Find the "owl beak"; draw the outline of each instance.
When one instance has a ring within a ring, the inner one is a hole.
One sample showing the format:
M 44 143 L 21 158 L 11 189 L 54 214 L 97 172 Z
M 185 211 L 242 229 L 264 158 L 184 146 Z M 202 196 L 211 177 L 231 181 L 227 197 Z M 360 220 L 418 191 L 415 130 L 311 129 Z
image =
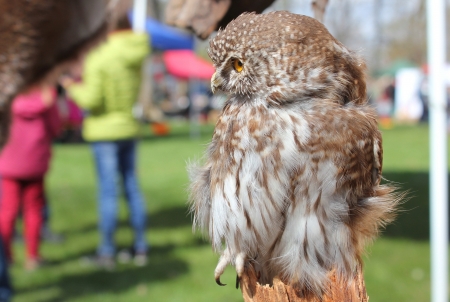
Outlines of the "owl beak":
M 216 72 L 212 75 L 211 82 L 211 90 L 213 94 L 218 90 L 222 83 L 221 77 L 217 76 L 217 72 Z

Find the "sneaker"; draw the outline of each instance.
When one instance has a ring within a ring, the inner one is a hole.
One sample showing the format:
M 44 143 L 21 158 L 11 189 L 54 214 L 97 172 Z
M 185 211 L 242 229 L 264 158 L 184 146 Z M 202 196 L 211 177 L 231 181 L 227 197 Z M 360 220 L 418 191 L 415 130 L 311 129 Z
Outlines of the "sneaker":
M 25 262 L 24 267 L 26 271 L 34 271 L 46 264 L 46 261 L 41 258 L 27 258 Z
M 101 255 L 94 255 L 92 256 L 86 256 L 80 259 L 81 264 L 87 266 L 95 266 L 104 269 L 108 271 L 111 271 L 115 269 L 116 264 L 113 256 Z
M 117 261 L 122 264 L 128 264 L 126 263 L 132 262 L 131 261 L 133 257 L 133 253 L 131 250 L 127 249 L 122 249 L 124 250 L 120 250 L 117 254 Z
M 146 252 L 136 252 L 134 256 L 133 261 L 135 265 L 141 267 L 147 265 L 148 261 L 148 256 Z
M 148 259 L 147 252 L 137 252 L 136 253 L 134 249 L 123 249 L 117 253 L 117 260 L 119 263 L 126 264 L 130 263 L 132 261 L 137 266 L 144 266 L 148 263 Z

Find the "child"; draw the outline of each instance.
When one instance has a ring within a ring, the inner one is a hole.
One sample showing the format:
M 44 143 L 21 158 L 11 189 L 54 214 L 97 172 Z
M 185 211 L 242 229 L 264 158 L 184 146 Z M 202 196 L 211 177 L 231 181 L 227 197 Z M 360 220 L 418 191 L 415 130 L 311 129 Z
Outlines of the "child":
M 22 204 L 23 217 L 25 226 L 25 239 L 27 254 L 25 269 L 32 270 L 39 266 L 41 261 L 39 253 L 40 233 L 43 218 L 42 211 L 44 204 L 44 177 L 48 169 L 51 153 L 51 141 L 60 131 L 60 121 L 56 105 L 56 92 L 51 86 L 35 86 L 15 98 L 12 105 L 12 123 L 8 140 L 0 155 L 1 194 L 0 209 L 0 234 L 3 240 L 8 261 L 13 262 L 11 251 L 11 240 L 14 233 L 15 222 Z

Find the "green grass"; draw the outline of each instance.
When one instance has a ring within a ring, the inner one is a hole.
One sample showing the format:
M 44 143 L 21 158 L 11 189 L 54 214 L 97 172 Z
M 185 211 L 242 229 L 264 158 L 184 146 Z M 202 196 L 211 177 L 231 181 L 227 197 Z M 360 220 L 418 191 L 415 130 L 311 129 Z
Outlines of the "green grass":
M 42 244 L 42 255 L 50 261 L 49 265 L 31 273 L 23 271 L 23 244 L 15 243 L 16 264 L 12 268 L 13 281 L 16 291 L 15 301 L 31 302 L 36 301 L 158 301 L 180 302 L 242 301 L 241 294 L 233 285 L 235 276 L 232 268 L 228 268 L 222 280 L 230 286 L 220 287 L 214 283 L 213 272 L 218 258 L 211 250 L 210 245 L 198 235 L 192 234 L 191 223 L 186 204 L 188 178 L 185 169 L 187 160 L 200 157 L 211 135 L 212 126 L 203 127 L 201 139 L 190 140 L 187 127 L 174 124 L 172 133 L 169 137 L 161 138 L 146 136 L 139 146 L 139 172 L 142 188 L 146 197 L 149 222 L 147 236 L 152 246 L 149 265 L 141 268 L 131 265 L 119 265 L 114 272 L 106 272 L 80 264 L 80 258 L 94 252 L 98 241 L 95 190 L 95 176 L 89 145 L 57 145 L 54 149 L 54 159 L 47 183 L 48 194 L 52 210 L 51 223 L 53 229 L 64 234 L 67 240 L 61 245 Z M 370 246 L 365 261 L 365 279 L 371 302 L 392 301 L 428 301 L 430 293 L 428 226 L 428 128 L 423 126 L 398 126 L 391 130 L 383 131 L 385 155 L 384 172 L 386 178 L 399 183 L 403 189 L 410 189 L 412 198 L 403 206 L 403 210 L 393 225 L 388 227 L 383 236 Z M 126 202 L 120 201 L 120 225 L 116 238 L 120 248 L 131 245 L 132 233 L 127 223 Z

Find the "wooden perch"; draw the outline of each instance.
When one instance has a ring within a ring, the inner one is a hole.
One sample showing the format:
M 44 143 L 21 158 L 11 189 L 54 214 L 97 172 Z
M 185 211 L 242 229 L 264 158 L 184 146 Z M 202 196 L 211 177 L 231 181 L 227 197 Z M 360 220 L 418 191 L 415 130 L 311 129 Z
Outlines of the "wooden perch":
M 280 279 L 275 278 L 272 286 L 259 284 L 255 271 L 252 266 L 247 266 L 244 274 L 240 281 L 240 285 L 243 296 L 245 302 L 345 302 L 368 302 L 369 298 L 367 295 L 361 265 L 358 265 L 354 274 L 354 278 L 349 284 L 339 278 L 333 271 L 329 273 L 330 285 L 327 293 L 323 295 L 320 299 L 311 294 L 299 293 L 292 287 L 283 283 Z

